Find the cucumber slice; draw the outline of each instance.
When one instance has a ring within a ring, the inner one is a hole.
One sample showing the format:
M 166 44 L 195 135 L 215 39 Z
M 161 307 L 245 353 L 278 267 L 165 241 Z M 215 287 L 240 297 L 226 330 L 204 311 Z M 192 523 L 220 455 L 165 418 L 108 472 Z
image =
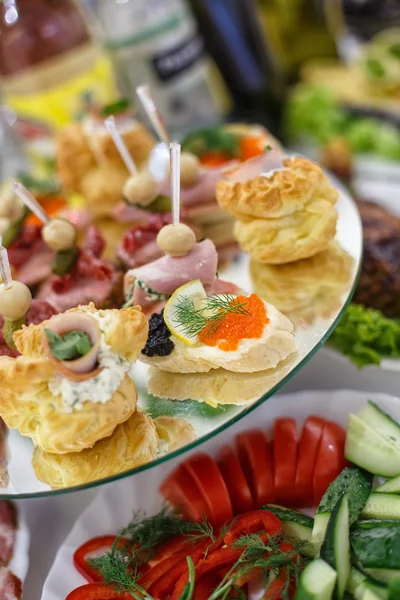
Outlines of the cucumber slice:
M 383 493 L 389 493 L 400 494 L 400 476 L 399 476 L 387 480 L 376 488 L 375 488 L 374 492 Z
M 357 467 L 346 467 L 334 481 L 330 484 L 317 509 L 312 536 L 312 541 L 315 547 L 319 549 L 324 539 L 326 530 L 332 510 L 340 498 L 346 493 L 348 497 L 349 505 L 349 523 L 352 524 L 357 518 L 366 503 L 371 492 L 373 479 L 372 475 Z
M 370 519 L 380 519 L 385 520 L 387 519 L 400 520 L 400 496 L 392 494 L 385 494 L 372 492 L 370 495 L 366 504 L 361 513 L 361 516 Z
M 300 554 L 307 557 L 314 558 L 316 554 L 315 549 L 311 541 L 311 537 L 313 528 L 314 520 L 310 517 L 301 512 L 275 505 L 267 505 L 263 507 L 276 515 L 281 520 L 284 531 L 288 536 L 300 541 L 304 541 L 304 544 L 299 549 Z
M 379 569 L 373 568 L 375 569 L 367 569 L 365 570 L 368 575 L 379 582 L 390 584 L 392 581 L 400 579 L 400 570 L 392 569 Z
M 347 495 L 343 495 L 339 500 L 333 510 L 329 521 L 324 542 L 321 548 L 321 558 L 327 562 L 337 573 L 337 580 L 333 596 L 337 600 L 341 600 L 344 596 L 346 586 L 350 576 L 350 567 L 351 569 L 350 556 L 349 523 L 349 508 Z
M 369 400 L 361 410 L 357 412 L 357 416 L 368 425 L 374 429 L 374 431 L 380 435 L 400 451 L 400 428 L 399 424 L 373 402 Z
M 294 600 L 331 600 L 332 598 L 337 578 L 337 574 L 334 569 L 323 560 L 321 559 L 316 559 L 307 565 L 300 578 L 300 580 L 296 590 Z
M 368 590 L 365 590 L 361 598 L 361 600 L 380 600 L 380 597 L 376 595 L 373 591 L 366 589 Z
M 364 573 L 352 566 L 349 581 L 347 587 L 347 591 L 351 593 L 355 598 L 357 600 L 362 600 L 363 595 L 366 590 L 371 590 L 376 596 L 382 600 L 388 600 L 389 593 L 386 585 L 373 579 Z
M 355 526 L 350 533 L 350 537 L 351 547 L 357 563 L 361 564 L 363 568 L 396 569 L 400 569 L 400 527 L 391 527 L 386 524 L 382 526 L 378 525 L 371 527 Z
M 400 475 L 400 450 L 381 436 L 371 427 L 356 415 L 350 413 L 346 439 L 345 452 L 346 458 L 351 462 L 373 474 L 389 477 Z

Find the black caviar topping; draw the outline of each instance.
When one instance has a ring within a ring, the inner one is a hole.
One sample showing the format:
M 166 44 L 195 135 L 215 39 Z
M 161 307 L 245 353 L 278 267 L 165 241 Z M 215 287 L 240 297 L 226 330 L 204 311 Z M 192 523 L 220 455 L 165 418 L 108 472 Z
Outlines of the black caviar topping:
M 170 338 L 171 333 L 165 323 L 163 316 L 163 311 L 160 313 L 154 313 L 149 320 L 149 335 L 145 346 L 142 351 L 143 354 L 149 357 L 160 356 L 166 356 L 172 353 L 174 348 L 174 344 Z

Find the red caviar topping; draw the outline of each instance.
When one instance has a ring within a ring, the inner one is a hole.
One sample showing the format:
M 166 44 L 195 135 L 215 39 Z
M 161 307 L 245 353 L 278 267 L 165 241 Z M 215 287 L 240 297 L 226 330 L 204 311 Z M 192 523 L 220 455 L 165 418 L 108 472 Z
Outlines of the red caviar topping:
M 223 318 L 222 322 L 216 327 L 215 324 L 210 322 L 200 333 L 199 339 L 203 344 L 211 346 L 218 346 L 221 350 L 228 351 L 233 351 L 237 349 L 239 342 L 243 339 L 256 339 L 261 337 L 263 333 L 265 325 L 269 323 L 269 319 L 267 315 L 265 304 L 257 295 L 253 294 L 249 297 L 239 296 L 232 300 L 231 304 L 234 306 L 235 304 L 242 305 L 244 311 L 238 312 L 228 312 Z

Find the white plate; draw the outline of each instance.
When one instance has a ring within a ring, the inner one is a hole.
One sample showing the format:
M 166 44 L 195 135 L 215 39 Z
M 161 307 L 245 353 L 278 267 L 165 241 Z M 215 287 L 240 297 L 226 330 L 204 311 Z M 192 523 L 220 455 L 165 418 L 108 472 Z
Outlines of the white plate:
M 115 533 L 130 521 L 134 511 L 145 510 L 148 515 L 159 510 L 162 500 L 158 492 L 160 485 L 170 471 L 181 461 L 199 449 L 194 449 L 181 456 L 155 468 L 149 473 L 144 472 L 105 486 L 83 513 L 60 548 L 46 580 L 43 590 L 42 600 L 63 600 L 75 588 L 85 583 L 84 579 L 74 568 L 72 559 L 74 551 L 83 543 L 92 537 Z M 203 444 L 200 449 L 213 455 L 224 443 L 230 443 L 238 432 L 261 426 L 269 432 L 276 417 L 287 416 L 295 418 L 300 427 L 308 415 L 315 414 L 334 420 L 346 428 L 349 412 L 356 411 L 364 405 L 367 399 L 372 399 L 395 418 L 400 419 L 400 399 L 383 394 L 370 394 L 348 390 L 326 391 L 303 392 L 285 395 L 276 395 L 228 429 Z
M 17 530 L 13 557 L 8 567 L 22 582 L 24 581 L 28 571 L 29 563 L 29 554 L 30 536 L 24 510 L 20 505 L 16 505 L 17 513 L 18 526 Z

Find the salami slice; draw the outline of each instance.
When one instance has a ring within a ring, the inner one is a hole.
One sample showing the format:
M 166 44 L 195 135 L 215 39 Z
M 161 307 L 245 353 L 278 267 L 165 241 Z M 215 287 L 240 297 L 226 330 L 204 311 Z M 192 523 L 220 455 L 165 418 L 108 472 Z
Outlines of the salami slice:
M 6 566 L 10 561 L 13 555 L 15 540 L 17 523 L 16 518 L 16 513 L 14 505 L 8 501 L 0 501 L 0 564 Z M 1 600 L 1 594 L 0 599 Z
M 0 600 L 22 600 L 22 584 L 19 578 L 14 575 L 10 570 L 5 567 L 0 567 Z

